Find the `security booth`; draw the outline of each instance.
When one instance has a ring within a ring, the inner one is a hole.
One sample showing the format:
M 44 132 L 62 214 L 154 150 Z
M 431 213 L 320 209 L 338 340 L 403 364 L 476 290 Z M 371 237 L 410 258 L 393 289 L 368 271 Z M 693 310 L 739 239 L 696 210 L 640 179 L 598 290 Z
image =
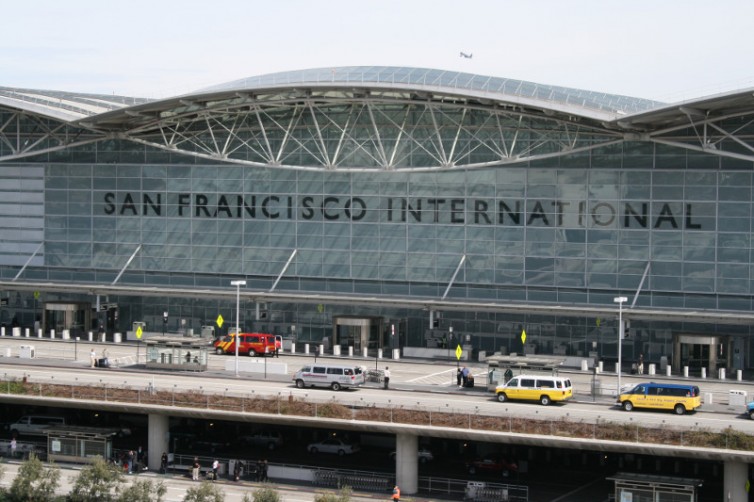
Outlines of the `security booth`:
M 629 501 L 638 502 L 642 501 L 661 502 L 698 502 L 698 488 L 702 488 L 703 480 L 699 479 L 644 474 L 619 472 L 606 480 L 615 481 L 615 488 L 614 501 Z
M 107 460 L 113 456 L 112 438 L 119 433 L 118 429 L 74 426 L 67 426 L 63 427 L 50 427 L 44 430 L 47 436 L 47 460 L 80 463 L 91 463 L 97 456 Z
M 209 345 L 207 341 L 191 337 L 168 337 L 159 336 L 146 339 L 146 368 L 157 369 L 201 371 L 207 371 L 208 353 Z

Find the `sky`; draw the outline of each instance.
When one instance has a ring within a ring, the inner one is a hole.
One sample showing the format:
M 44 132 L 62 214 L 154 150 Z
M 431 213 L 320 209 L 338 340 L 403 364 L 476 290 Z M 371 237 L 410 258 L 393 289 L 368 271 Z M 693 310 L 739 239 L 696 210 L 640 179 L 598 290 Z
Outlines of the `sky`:
M 130 0 L 126 2 L 79 0 L 33 0 L 26 2 L 3 2 L 0 36 L 0 86 L 163 98 L 242 78 L 290 70 L 346 66 L 406 66 L 458 71 L 672 102 L 754 87 L 754 3 L 750 0 L 636 0 L 628 1 L 594 0 L 325 0 L 201 0 Z

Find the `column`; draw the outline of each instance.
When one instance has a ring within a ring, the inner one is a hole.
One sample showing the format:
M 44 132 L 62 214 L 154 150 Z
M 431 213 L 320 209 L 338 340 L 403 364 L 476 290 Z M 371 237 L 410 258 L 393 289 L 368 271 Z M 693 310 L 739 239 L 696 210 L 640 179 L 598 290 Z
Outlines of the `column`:
M 416 494 L 418 490 L 418 437 L 414 435 L 400 433 L 396 435 L 396 483 L 401 490 L 401 494 L 411 495 Z
M 148 443 L 146 447 L 148 456 L 148 467 L 150 471 L 159 472 L 162 453 L 169 451 L 169 418 L 167 415 L 155 414 L 149 414 L 148 419 Z
M 742 462 L 727 461 L 724 465 L 724 486 L 723 499 L 727 502 L 746 502 L 749 500 L 746 488 L 746 484 L 748 476 L 748 467 L 746 463 Z

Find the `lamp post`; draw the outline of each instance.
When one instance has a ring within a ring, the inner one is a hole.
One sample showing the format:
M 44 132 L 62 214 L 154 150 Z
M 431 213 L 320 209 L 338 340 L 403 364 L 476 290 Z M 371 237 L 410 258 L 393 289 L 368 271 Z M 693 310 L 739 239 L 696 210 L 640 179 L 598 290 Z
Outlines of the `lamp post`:
M 453 337 L 453 327 L 449 325 L 448 330 L 449 334 L 447 342 L 447 346 L 448 362 L 450 362 L 450 346 L 452 345 Z M 453 382 L 453 376 L 451 376 L 451 385 Z
M 238 360 L 239 352 L 239 345 L 240 323 L 240 286 L 246 286 L 246 280 L 236 280 L 229 283 L 233 286 L 236 286 L 237 293 L 236 298 L 236 327 L 234 340 L 235 348 L 235 376 L 238 377 L 239 369 L 239 364 Z
M 618 339 L 618 358 L 616 370 L 617 376 L 617 388 L 616 397 L 618 401 L 620 398 L 621 386 L 622 342 L 624 335 L 624 326 L 622 320 L 622 305 L 627 301 L 627 297 L 615 297 L 614 302 L 619 304 L 619 316 Z

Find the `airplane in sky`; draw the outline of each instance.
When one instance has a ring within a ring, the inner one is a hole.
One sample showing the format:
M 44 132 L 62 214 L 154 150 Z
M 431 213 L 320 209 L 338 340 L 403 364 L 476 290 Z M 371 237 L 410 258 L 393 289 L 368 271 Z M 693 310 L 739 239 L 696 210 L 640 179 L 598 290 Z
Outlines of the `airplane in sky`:
M 471 53 L 467 54 L 463 52 L 460 52 L 460 57 L 467 58 L 467 59 L 471 59 L 473 56 L 473 54 Z

